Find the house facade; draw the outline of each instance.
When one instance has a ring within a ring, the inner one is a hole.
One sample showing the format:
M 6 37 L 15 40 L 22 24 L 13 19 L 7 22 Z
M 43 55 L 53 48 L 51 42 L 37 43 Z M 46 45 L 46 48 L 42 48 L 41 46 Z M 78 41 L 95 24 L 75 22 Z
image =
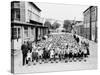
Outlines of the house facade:
M 84 37 L 84 26 L 82 21 L 80 21 L 80 22 L 75 24 L 74 26 L 73 24 L 73 29 L 77 35 L 79 35 L 83 37 Z
M 92 40 L 96 42 L 97 42 L 97 6 L 91 6 L 83 12 L 84 18 L 84 34 L 85 32 L 84 37 L 85 37 L 90 40 Z
M 34 41 L 36 42 L 40 39 L 45 35 L 47 35 L 49 30 L 48 27 L 43 26 L 43 23 L 41 21 L 41 9 L 34 4 L 33 2 L 18 1 L 14 1 L 12 2 L 11 3 L 11 48 L 16 50 L 20 50 L 21 49 L 21 45 L 25 42 L 23 41 Z

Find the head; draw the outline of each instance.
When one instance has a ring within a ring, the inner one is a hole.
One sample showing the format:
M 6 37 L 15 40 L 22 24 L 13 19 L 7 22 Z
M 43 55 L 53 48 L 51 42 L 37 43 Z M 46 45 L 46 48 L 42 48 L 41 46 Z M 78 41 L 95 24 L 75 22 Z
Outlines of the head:
M 24 41 L 24 44 L 27 45 L 27 41 Z
M 42 49 L 45 50 L 45 47 Z
M 52 50 L 55 51 L 55 49 Z

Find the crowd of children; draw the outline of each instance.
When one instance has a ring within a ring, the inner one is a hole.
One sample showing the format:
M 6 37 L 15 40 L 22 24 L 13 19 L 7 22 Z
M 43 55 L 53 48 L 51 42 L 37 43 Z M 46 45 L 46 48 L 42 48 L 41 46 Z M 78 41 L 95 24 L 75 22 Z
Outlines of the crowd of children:
M 56 62 L 56 63 L 60 62 L 64 61 L 62 62 L 74 61 L 74 62 L 78 60 L 79 61 L 81 61 L 87 58 L 88 58 L 89 54 L 90 56 L 89 49 L 89 43 L 85 41 L 79 40 L 78 36 L 77 38 L 76 38 L 75 34 L 74 36 L 71 34 L 59 34 L 61 35 L 56 34 L 54 35 L 50 35 L 50 37 L 44 40 L 39 41 L 37 44 L 33 43 L 31 44 L 32 46 L 32 50 L 28 50 L 27 55 L 27 60 L 26 58 L 27 64 L 33 63 L 34 65 L 38 63 L 43 64 L 43 63 L 47 63 L 51 62 L 52 63 Z M 77 39 L 78 38 L 78 41 Z

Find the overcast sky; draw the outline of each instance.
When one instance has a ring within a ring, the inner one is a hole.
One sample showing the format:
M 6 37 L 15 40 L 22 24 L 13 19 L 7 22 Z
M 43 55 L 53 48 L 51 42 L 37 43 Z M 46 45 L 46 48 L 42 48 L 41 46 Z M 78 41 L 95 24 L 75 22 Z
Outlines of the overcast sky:
M 84 11 L 90 6 L 82 5 L 76 5 L 62 4 L 48 3 L 43 3 L 35 2 L 36 5 L 42 10 L 41 13 L 41 17 L 47 18 L 51 18 L 59 20 L 67 20 L 65 19 L 70 20 L 75 20 L 73 19 L 78 20 L 83 20 L 83 11 Z

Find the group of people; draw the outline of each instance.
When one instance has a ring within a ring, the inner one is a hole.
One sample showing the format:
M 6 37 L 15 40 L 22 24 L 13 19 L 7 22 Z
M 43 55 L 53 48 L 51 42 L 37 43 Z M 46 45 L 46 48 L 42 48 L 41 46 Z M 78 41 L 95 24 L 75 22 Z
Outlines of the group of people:
M 60 35 L 52 35 L 48 38 L 44 40 L 40 41 L 36 44 L 35 42 L 24 42 L 24 43 L 21 48 L 22 49 L 23 61 L 23 65 L 32 63 L 32 61 L 34 65 L 35 64 L 38 62 L 41 64 L 42 62 L 46 63 L 47 62 L 58 62 L 62 61 L 66 62 L 70 60 L 73 61 L 71 60 L 75 61 L 78 60 L 82 60 L 86 58 L 90 55 L 89 48 L 89 43 L 85 41 L 80 41 L 79 37 L 76 37 L 76 35 L 73 35 L 73 36 L 69 34 L 62 34 Z

